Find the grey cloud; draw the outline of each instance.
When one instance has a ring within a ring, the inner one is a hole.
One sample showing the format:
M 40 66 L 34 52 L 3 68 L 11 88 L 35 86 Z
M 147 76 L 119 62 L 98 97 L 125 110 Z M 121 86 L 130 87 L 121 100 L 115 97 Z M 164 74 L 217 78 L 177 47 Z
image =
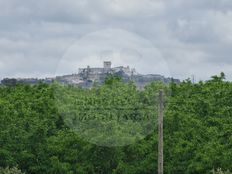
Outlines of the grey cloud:
M 146 0 L 142 1 L 138 0 L 84 0 L 80 1 L 74 0 L 43 0 L 39 1 L 23 0 L 9 0 L 11 1 L 0 0 L 0 72 L 1 78 L 5 76 L 45 76 L 52 75 L 67 49 L 90 33 L 107 29 L 121 29 L 135 34 L 145 39 L 150 41 L 154 48 L 158 50 L 166 61 L 169 66 L 172 75 L 183 79 L 195 74 L 202 79 L 206 79 L 212 75 L 222 71 L 228 72 L 229 79 L 232 79 L 231 64 L 232 64 L 230 56 L 232 52 L 230 48 L 232 40 L 232 0 L 222 0 L 218 1 L 212 0 L 174 0 Z M 138 69 L 143 73 L 147 71 L 156 72 L 152 68 L 152 64 L 156 64 L 156 58 L 151 54 L 150 58 L 145 60 Z M 99 39 L 96 40 L 87 40 L 83 52 L 88 53 L 88 50 L 100 49 L 97 44 Z M 133 52 L 134 53 L 125 52 L 125 55 L 138 57 L 139 53 Z M 91 63 L 92 59 L 86 59 L 84 64 Z M 128 41 L 129 37 L 124 35 L 124 42 Z M 114 43 L 113 38 L 112 41 L 107 41 L 110 45 Z M 81 59 L 81 55 L 77 55 L 77 59 Z M 126 64 L 127 62 L 122 60 L 121 62 Z M 129 63 L 134 64 L 132 59 Z M 114 36 L 116 41 L 118 36 Z M 94 59 L 98 59 L 96 55 Z

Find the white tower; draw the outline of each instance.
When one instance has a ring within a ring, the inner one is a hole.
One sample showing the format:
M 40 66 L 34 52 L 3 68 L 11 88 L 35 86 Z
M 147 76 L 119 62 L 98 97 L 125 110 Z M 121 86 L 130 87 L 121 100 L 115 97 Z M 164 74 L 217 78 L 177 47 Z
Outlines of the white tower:
M 110 70 L 111 68 L 111 61 L 104 61 L 104 69 L 106 70 Z

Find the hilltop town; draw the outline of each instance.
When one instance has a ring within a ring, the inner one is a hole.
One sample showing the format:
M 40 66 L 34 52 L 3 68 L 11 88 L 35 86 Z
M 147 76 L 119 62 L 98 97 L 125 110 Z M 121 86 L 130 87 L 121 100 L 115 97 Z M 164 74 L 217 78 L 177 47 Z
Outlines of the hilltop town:
M 104 61 L 103 63 L 103 67 L 92 67 L 88 66 L 85 68 L 79 68 L 79 72 L 74 74 L 68 75 L 59 76 L 52 78 L 39 79 L 33 78 L 28 78 L 12 79 L 6 78 L 1 81 L 2 84 L 13 84 L 18 83 L 35 84 L 41 81 L 45 83 L 52 83 L 55 81 L 62 84 L 67 84 L 76 85 L 85 88 L 91 88 L 94 84 L 98 84 L 101 85 L 109 74 L 116 75 L 122 78 L 123 81 L 126 82 L 133 81 L 138 88 L 142 88 L 148 84 L 154 81 L 161 81 L 165 83 L 169 83 L 173 81 L 177 83 L 181 82 L 177 79 L 169 78 L 167 78 L 161 75 L 155 74 L 151 74 L 145 75 L 139 74 L 136 70 L 132 68 L 132 70 L 129 66 L 123 67 L 125 66 L 112 67 L 112 63 L 109 61 Z

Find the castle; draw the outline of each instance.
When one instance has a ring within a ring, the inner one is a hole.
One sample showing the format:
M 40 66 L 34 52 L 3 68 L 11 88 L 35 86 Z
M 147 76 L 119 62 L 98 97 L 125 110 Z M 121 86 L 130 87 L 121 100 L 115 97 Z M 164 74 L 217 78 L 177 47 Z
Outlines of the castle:
M 121 66 L 116 67 L 112 67 L 112 63 L 109 61 L 104 61 L 103 63 L 103 67 L 92 67 L 88 66 L 85 68 L 79 68 L 79 70 L 77 74 L 68 75 L 64 76 L 56 77 L 56 80 L 64 84 L 74 84 L 78 85 L 82 87 L 87 87 L 87 88 L 91 87 L 94 83 L 97 84 L 102 84 L 104 81 L 107 75 L 112 74 L 120 76 L 126 81 L 130 79 L 132 76 L 137 74 L 135 70 L 136 69 L 130 69 L 130 67 L 129 66 L 125 67 Z
M 131 75 L 135 74 L 137 72 L 133 69 L 131 70 L 129 66 L 125 67 L 121 66 L 112 68 L 112 63 L 109 61 L 104 61 L 103 63 L 103 67 L 101 68 L 90 68 L 90 66 L 87 66 L 87 68 L 80 68 L 78 74 L 84 78 L 82 79 L 86 79 L 94 81 L 101 78 L 102 77 L 108 74 L 116 74 L 122 72 L 130 76 Z

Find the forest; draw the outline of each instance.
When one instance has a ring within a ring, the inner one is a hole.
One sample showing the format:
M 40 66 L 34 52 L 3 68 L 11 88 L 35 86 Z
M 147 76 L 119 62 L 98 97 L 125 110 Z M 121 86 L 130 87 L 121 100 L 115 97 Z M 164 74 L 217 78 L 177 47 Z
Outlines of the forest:
M 219 75 L 213 76 L 210 80 L 193 83 L 188 79 L 178 84 L 172 83 L 168 85 L 160 82 L 155 82 L 148 85 L 142 90 L 138 90 L 133 83 L 123 83 L 119 77 L 109 76 L 101 86 L 95 86 L 90 89 L 83 89 L 72 85 L 66 86 L 57 83 L 49 84 L 40 83 L 35 85 L 18 84 L 0 85 L 0 174 L 153 174 L 157 173 L 158 153 L 157 109 L 158 101 L 157 97 L 160 90 L 165 91 L 164 132 L 164 174 L 229 174 L 232 169 L 232 82 L 226 80 L 223 72 Z

